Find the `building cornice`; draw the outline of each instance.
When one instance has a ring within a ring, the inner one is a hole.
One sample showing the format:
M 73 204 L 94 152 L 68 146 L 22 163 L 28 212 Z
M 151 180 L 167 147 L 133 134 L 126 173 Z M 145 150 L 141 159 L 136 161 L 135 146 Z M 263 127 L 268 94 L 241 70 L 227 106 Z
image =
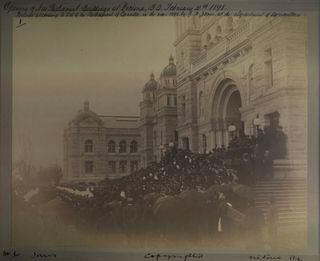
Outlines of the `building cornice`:
M 187 30 L 179 37 L 178 38 L 173 44 L 175 47 L 181 42 L 188 36 L 192 35 L 193 36 L 200 36 L 200 34 L 199 30 L 191 30 L 189 29 Z
M 222 70 L 229 64 L 234 63 L 238 58 L 246 55 L 250 52 L 252 48 L 252 44 L 250 40 L 245 40 L 245 41 L 232 48 L 231 50 L 227 51 L 222 55 L 214 59 L 210 62 L 202 67 L 198 70 L 192 73 L 191 77 L 197 80 L 198 81 L 202 79 L 202 78 L 206 78 L 209 75 L 215 74 L 217 71 Z

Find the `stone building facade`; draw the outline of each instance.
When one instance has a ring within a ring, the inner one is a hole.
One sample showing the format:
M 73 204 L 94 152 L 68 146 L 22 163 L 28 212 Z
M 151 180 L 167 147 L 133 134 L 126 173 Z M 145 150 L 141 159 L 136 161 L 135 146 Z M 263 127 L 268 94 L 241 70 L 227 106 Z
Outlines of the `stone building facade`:
M 176 52 L 176 65 L 171 55 L 168 64 L 163 70 L 157 81 L 152 73 L 142 92 L 143 99 L 140 103 L 140 117 L 110 117 L 100 116 L 91 111 L 87 103 L 65 130 L 64 139 L 65 180 L 98 180 L 106 176 L 113 178 L 125 175 L 137 167 L 145 167 L 151 163 L 159 160 L 166 149 L 174 145 L 196 152 L 205 153 L 217 147 L 227 146 L 230 140 L 230 136 L 242 132 L 248 135 L 256 135 L 258 130 L 267 127 L 274 129 L 281 127 L 287 138 L 287 153 L 284 159 L 273 161 L 277 177 L 294 177 L 306 175 L 307 137 L 307 23 L 306 17 L 213 17 L 175 17 L 176 38 L 174 44 Z M 130 153 L 130 145 L 135 140 L 138 150 Z M 90 152 L 91 143 L 85 145 L 88 140 L 92 140 L 93 148 Z M 86 145 L 90 151 L 86 152 Z
M 297 174 L 305 173 L 306 167 L 307 139 L 307 69 L 306 58 L 307 22 L 305 17 L 197 17 L 175 17 L 176 37 L 174 44 L 176 50 L 177 76 L 178 119 L 179 146 L 198 152 L 208 151 L 216 147 L 227 146 L 230 138 L 230 126 L 232 125 L 236 132 L 242 131 L 249 135 L 254 135 L 257 128 L 269 127 L 274 128 L 281 126 L 287 137 L 287 154 L 286 159 L 275 161 L 275 168 L 297 170 Z
M 63 182 L 96 182 L 106 178 L 115 178 L 127 175 L 140 167 L 140 151 L 139 117 L 117 116 L 101 116 L 90 110 L 88 101 L 85 101 L 83 110 L 80 110 L 74 119 L 69 122 L 68 126 L 64 131 L 64 169 Z

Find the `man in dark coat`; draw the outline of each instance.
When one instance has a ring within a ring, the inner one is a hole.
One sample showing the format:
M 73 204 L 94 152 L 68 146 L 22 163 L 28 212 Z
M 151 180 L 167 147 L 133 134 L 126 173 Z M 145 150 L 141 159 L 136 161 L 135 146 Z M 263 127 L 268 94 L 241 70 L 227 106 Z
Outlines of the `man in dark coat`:
M 273 160 L 271 156 L 270 151 L 266 150 L 264 153 L 263 159 L 262 162 L 263 177 L 268 180 L 273 179 Z
M 253 181 L 253 172 L 252 163 L 250 160 L 248 153 L 244 153 L 241 161 L 239 167 L 238 165 L 237 171 L 240 182 L 240 183 L 248 185 L 252 185 Z

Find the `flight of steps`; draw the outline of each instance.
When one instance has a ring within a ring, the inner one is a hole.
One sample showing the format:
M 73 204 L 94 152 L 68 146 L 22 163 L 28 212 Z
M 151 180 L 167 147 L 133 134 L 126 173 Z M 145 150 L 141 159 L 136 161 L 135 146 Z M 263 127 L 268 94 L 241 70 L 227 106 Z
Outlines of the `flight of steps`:
M 300 178 L 296 178 L 294 179 L 281 179 L 266 181 L 258 181 L 253 188 L 255 193 L 255 204 L 259 209 L 260 207 L 265 215 L 268 207 L 268 201 L 272 195 L 275 200 L 275 204 L 277 207 L 279 212 L 279 216 L 278 225 L 291 225 L 306 224 L 307 214 L 307 190 L 306 179 Z

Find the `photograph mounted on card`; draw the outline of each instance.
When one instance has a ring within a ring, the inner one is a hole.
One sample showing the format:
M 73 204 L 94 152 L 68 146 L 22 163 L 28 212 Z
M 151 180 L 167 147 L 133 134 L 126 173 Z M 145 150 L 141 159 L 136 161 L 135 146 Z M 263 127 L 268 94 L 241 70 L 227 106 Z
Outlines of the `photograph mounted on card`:
M 314 85 L 318 81 L 312 69 L 316 64 L 311 58 L 318 43 L 311 35 L 316 20 L 311 10 L 290 9 L 274 11 L 271 6 L 239 8 L 235 3 L 122 3 L 81 3 L 77 1 L 67 4 L 48 3 L 24 5 L 11 1 L 2 6 L 5 17 L 11 16 L 12 85 L 1 85 L 2 94 L 11 89 L 12 96 L 3 107 L 11 113 L 12 128 L 1 133 L 11 133 L 10 165 L 5 163 L 2 167 L 11 183 L 10 248 L 3 249 L 8 256 L 59 259 L 59 249 L 76 251 L 95 250 L 95 258 L 102 258 L 110 252 L 135 253 L 133 258 L 157 260 L 173 259 L 186 260 L 210 259 L 216 252 L 230 255 L 239 253 L 239 260 L 275 259 L 292 260 L 314 258 L 318 215 L 309 198 L 318 198 L 316 169 L 318 162 L 314 160 L 318 151 L 310 138 L 317 124 L 310 106 L 316 109 Z

